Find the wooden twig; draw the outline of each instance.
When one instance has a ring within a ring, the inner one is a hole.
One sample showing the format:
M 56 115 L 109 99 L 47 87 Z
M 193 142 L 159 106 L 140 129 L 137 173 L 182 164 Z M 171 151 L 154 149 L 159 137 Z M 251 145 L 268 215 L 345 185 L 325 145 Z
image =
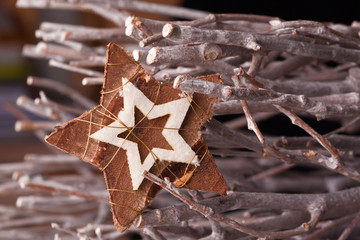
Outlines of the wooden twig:
M 27 84 L 31 86 L 35 86 L 47 88 L 57 91 L 62 94 L 67 96 L 73 100 L 75 102 L 88 109 L 90 109 L 96 105 L 95 103 L 81 94 L 75 90 L 66 86 L 66 85 L 62 84 L 59 82 L 53 80 L 31 76 L 30 75 L 27 79 Z
M 45 130 L 48 131 L 52 130 L 54 128 L 55 122 L 47 121 L 17 121 L 14 127 L 16 132 L 29 131 Z
M 57 120 L 59 117 L 58 113 L 51 108 L 50 107 L 46 107 L 40 104 L 36 104 L 33 100 L 29 98 L 24 95 L 22 95 L 18 97 L 17 102 L 16 102 L 18 106 L 23 108 L 40 116 L 42 116 L 48 118 L 52 120 Z
M 253 175 L 246 180 L 250 181 L 257 181 L 279 173 L 287 170 L 295 166 L 294 164 L 289 164 L 285 163 L 278 166 L 271 168 L 259 173 L 260 174 Z
M 231 219 L 215 214 L 213 209 L 209 207 L 199 204 L 177 190 L 169 181 L 163 180 L 148 172 L 144 172 L 144 176 L 149 180 L 155 183 L 163 188 L 182 201 L 186 204 L 192 209 L 198 212 L 207 217 L 227 225 L 237 230 L 245 233 L 249 235 L 258 237 L 267 238 L 280 238 L 287 237 L 295 235 L 306 232 L 309 228 L 314 226 L 318 221 L 324 209 L 318 206 L 317 201 L 309 206 L 309 212 L 311 212 L 311 218 L 309 223 L 303 225 L 297 228 L 291 230 L 280 232 L 271 232 L 257 231 L 253 229 L 244 226 Z M 324 205 L 320 202 L 321 206 Z
M 211 95 L 228 101 L 235 99 L 257 101 L 270 104 L 279 105 L 283 107 L 294 108 L 298 110 L 310 113 L 321 119 L 330 116 L 334 116 L 339 114 L 353 116 L 358 114 L 360 110 L 360 107 L 356 105 L 351 105 L 329 104 L 321 102 L 317 102 L 310 99 L 303 95 L 282 94 L 263 89 L 234 88 L 229 86 L 218 84 L 205 82 L 201 80 L 189 78 L 181 75 L 176 78 L 174 86 L 186 91 L 192 91 Z
M 358 222 L 360 219 L 360 213 L 357 213 L 354 218 L 353 218 L 349 224 L 342 233 L 339 237 L 338 240 L 346 240 L 349 236 L 358 223 Z
M 63 185 L 59 183 L 57 183 L 53 181 L 45 181 L 41 178 L 37 177 L 38 178 L 29 178 L 31 177 L 25 175 L 19 179 L 19 183 L 22 188 L 27 188 L 38 189 L 46 191 L 75 196 L 84 198 L 101 202 L 108 202 L 107 198 L 100 196 L 81 191 L 72 187 Z
M 332 158 L 328 164 L 331 165 L 335 164 L 336 165 L 341 165 L 342 163 L 338 152 L 336 148 L 331 144 L 329 140 L 322 136 L 318 133 L 295 114 L 287 109 L 283 107 L 274 105 L 277 108 L 283 113 L 291 120 L 293 124 L 298 126 L 304 130 L 309 134 L 316 140 L 331 154 Z
M 96 77 L 103 77 L 103 73 L 93 70 L 83 68 L 79 67 L 71 66 L 67 64 L 54 60 L 50 60 L 49 62 L 49 66 L 51 66 L 74 72 L 82 74 L 89 76 Z
M 347 61 L 359 63 L 360 61 L 357 56 L 360 54 L 360 50 L 338 47 L 329 46 L 304 42 L 300 45 L 297 45 L 296 41 L 287 39 L 279 38 L 274 36 L 270 36 L 233 31 L 219 30 L 210 30 L 172 24 L 168 24 L 164 26 L 162 33 L 163 37 L 173 40 L 185 40 L 189 42 L 210 42 L 218 44 L 234 45 L 257 51 L 263 48 L 263 50 L 279 50 L 302 56 L 324 59 L 330 59 L 338 61 Z
M 165 238 L 162 234 L 158 232 L 156 228 L 149 226 L 148 227 L 144 227 L 143 232 L 146 235 L 150 237 L 155 240 L 165 240 Z
M 262 146 L 257 142 L 256 142 L 252 139 L 238 131 L 235 131 L 230 129 L 226 127 L 221 123 L 214 119 L 213 119 L 205 125 L 206 129 L 212 134 L 213 134 L 219 138 L 221 138 L 225 141 L 234 144 L 235 146 L 248 148 L 257 152 L 262 152 Z
M 265 140 L 263 135 L 260 131 L 250 112 L 249 107 L 246 101 L 244 100 L 240 100 L 241 104 L 242 105 L 245 116 L 246 116 L 248 129 L 254 132 L 261 143 L 263 144 Z

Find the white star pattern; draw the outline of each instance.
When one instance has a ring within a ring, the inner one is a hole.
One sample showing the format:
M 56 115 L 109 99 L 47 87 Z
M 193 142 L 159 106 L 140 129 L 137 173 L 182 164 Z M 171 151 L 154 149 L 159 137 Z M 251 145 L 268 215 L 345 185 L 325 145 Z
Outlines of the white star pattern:
M 180 135 L 178 131 L 184 120 L 187 112 L 190 106 L 190 101 L 186 98 L 182 98 L 162 104 L 156 105 L 150 100 L 135 86 L 127 78 L 122 78 L 123 88 L 124 110 L 119 112 L 118 117 L 119 120 L 113 122 L 107 126 L 92 134 L 91 137 L 97 140 L 108 143 L 126 150 L 128 164 L 132 181 L 133 190 L 137 190 L 144 179 L 142 173 L 149 170 L 154 165 L 156 158 L 161 161 L 165 160 L 167 161 L 192 164 L 196 166 L 200 164 L 196 154 Z M 122 138 L 117 136 L 135 126 L 135 105 L 149 120 L 169 115 L 169 117 L 161 133 L 173 150 L 158 148 L 153 148 L 146 157 L 142 164 L 138 147 L 138 143 Z

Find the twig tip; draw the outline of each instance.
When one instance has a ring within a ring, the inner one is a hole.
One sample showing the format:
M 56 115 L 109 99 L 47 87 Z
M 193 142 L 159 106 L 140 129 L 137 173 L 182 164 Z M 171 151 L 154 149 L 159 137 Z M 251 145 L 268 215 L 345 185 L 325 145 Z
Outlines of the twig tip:
M 176 27 L 172 24 L 168 23 L 169 24 L 165 24 L 162 30 L 162 35 L 164 38 L 168 38 L 171 37 L 172 34 L 175 28 Z

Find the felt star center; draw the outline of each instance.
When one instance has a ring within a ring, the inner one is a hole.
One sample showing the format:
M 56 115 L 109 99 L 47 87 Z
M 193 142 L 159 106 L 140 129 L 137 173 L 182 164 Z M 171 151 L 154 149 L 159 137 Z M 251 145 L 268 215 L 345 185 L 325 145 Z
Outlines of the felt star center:
M 132 182 L 133 190 L 137 190 L 145 178 L 141 175 L 145 170 L 149 171 L 156 161 L 167 161 L 199 165 L 199 161 L 197 155 L 179 134 L 179 130 L 190 106 L 190 101 L 186 97 L 167 102 L 167 103 L 157 105 L 146 97 L 143 92 L 138 89 L 135 85 L 126 78 L 122 78 L 124 105 L 124 110 L 119 112 L 116 120 L 91 135 L 91 137 L 102 142 L 108 143 L 120 148 L 126 150 L 127 160 L 129 167 Z M 161 134 L 172 149 L 162 147 L 148 146 L 136 133 L 135 129 L 144 125 L 140 125 L 146 118 L 150 120 L 169 115 Z M 142 162 L 139 148 L 140 144 L 147 149 L 148 153 Z M 136 108 L 145 116 L 136 123 L 135 118 L 135 110 Z M 127 131 L 127 134 L 121 134 Z M 130 134 L 132 141 L 129 139 Z M 106 167 L 111 163 L 109 162 Z
M 164 149 L 173 150 L 162 134 L 162 129 L 163 131 L 165 125 L 169 118 L 169 114 L 158 118 L 153 119 L 149 119 L 141 113 L 141 111 L 135 106 L 135 118 L 136 126 L 135 128 L 131 128 L 122 133 L 118 134 L 118 138 L 126 139 L 133 142 L 138 142 L 138 146 L 141 160 L 142 164 L 150 151 L 150 149 L 156 148 L 160 148 Z M 157 139 L 157 141 L 153 141 L 153 139 Z M 139 138 L 141 140 L 139 143 Z

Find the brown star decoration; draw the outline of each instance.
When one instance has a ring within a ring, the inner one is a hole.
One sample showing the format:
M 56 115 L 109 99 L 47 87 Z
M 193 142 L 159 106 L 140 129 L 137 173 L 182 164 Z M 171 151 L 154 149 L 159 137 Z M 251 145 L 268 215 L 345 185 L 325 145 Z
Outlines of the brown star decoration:
M 145 170 L 163 178 L 167 177 L 178 187 L 217 192 L 222 195 L 226 194 L 227 186 L 204 142 L 201 137 L 200 127 L 212 117 L 212 106 L 217 99 L 204 95 L 195 93 L 191 95 L 172 87 L 172 83 L 166 83 L 162 84 L 157 81 L 141 67 L 139 63 L 133 60 L 132 56 L 116 44 L 112 43 L 108 46 L 105 70 L 105 77 L 100 104 L 88 112 L 58 128 L 46 138 L 47 142 L 66 152 L 94 165 L 103 171 L 109 193 L 109 201 L 111 205 L 115 225 L 120 232 L 126 230 L 150 203 L 161 189 L 150 181 L 144 178 L 142 174 Z M 203 80 L 218 82 L 222 81 L 219 75 L 203 76 Z

